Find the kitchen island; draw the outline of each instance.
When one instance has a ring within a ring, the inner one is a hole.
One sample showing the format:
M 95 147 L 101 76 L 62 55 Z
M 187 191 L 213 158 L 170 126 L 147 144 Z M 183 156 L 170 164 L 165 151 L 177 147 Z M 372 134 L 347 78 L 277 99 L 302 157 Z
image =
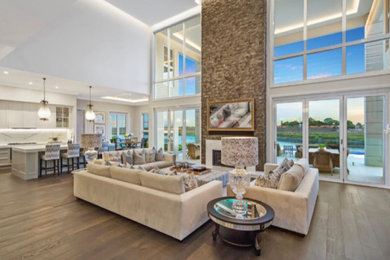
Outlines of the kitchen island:
M 45 152 L 45 144 L 28 144 L 26 145 L 12 145 L 12 174 L 16 176 L 25 180 L 37 179 L 39 175 L 39 155 Z M 67 144 L 62 142 L 61 146 L 61 150 L 67 150 Z

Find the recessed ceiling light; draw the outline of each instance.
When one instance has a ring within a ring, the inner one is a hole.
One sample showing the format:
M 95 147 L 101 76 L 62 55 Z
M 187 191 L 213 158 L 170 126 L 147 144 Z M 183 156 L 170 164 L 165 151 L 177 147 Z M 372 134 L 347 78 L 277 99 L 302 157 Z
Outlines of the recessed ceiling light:
M 56 86 L 54 87 L 57 89 L 60 87 Z
M 32 85 L 34 83 L 32 82 L 28 82 L 29 85 Z
M 8 74 L 10 73 L 7 71 L 3 71 L 3 73 L 7 75 Z

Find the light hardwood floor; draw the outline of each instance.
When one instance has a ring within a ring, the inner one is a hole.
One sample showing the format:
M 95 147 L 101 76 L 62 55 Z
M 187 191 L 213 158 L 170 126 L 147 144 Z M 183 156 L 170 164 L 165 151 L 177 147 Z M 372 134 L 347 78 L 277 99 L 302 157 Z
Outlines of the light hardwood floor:
M 177 241 L 156 231 L 73 197 L 73 175 L 54 176 L 32 181 L 23 181 L 7 173 L 0 175 L 0 259 L 113 259 L 286 259 L 390 259 L 390 190 L 322 182 L 320 184 L 320 192 L 309 234 L 305 237 L 273 227 L 265 231 L 261 237 L 262 255 L 258 258 L 251 249 L 243 249 L 229 246 L 220 241 L 213 242 L 211 234 L 214 228 L 211 222 L 207 223 L 182 242 Z

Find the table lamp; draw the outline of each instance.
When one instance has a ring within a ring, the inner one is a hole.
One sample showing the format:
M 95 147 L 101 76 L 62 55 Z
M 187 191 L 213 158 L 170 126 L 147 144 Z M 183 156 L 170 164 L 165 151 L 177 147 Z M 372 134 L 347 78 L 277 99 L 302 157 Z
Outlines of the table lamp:
M 239 218 L 247 212 L 247 208 L 245 203 L 243 200 L 243 196 L 249 186 L 250 182 L 250 177 L 245 168 L 249 166 L 256 166 L 258 163 L 258 137 L 224 137 L 220 139 L 222 144 L 221 153 L 221 162 L 222 164 L 236 167 L 231 172 L 229 176 L 229 180 L 231 187 L 233 191 L 236 195 L 236 199 L 233 204 L 233 209 L 236 214 L 236 217 Z
M 81 147 L 88 150 L 84 152 L 85 158 L 85 159 L 87 163 L 92 162 L 97 158 L 98 152 L 94 149 L 97 147 L 101 147 L 102 145 L 102 135 L 100 134 L 82 134 L 81 137 Z

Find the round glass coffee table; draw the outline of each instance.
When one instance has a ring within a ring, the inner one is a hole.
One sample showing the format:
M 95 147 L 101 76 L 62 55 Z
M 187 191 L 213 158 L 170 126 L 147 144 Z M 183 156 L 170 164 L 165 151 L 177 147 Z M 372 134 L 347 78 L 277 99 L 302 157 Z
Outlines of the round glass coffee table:
M 248 199 L 243 199 L 247 207 L 247 212 L 243 215 L 236 215 L 232 208 L 235 198 L 233 197 L 222 197 L 210 201 L 207 206 L 209 218 L 216 224 L 215 232 L 213 230 L 213 239 L 215 242 L 218 235 L 226 242 L 233 245 L 245 247 L 254 247 L 256 255 L 260 255 L 261 251 L 258 240 L 258 234 L 270 226 L 274 217 L 274 211 L 271 207 L 264 203 L 256 200 Z

